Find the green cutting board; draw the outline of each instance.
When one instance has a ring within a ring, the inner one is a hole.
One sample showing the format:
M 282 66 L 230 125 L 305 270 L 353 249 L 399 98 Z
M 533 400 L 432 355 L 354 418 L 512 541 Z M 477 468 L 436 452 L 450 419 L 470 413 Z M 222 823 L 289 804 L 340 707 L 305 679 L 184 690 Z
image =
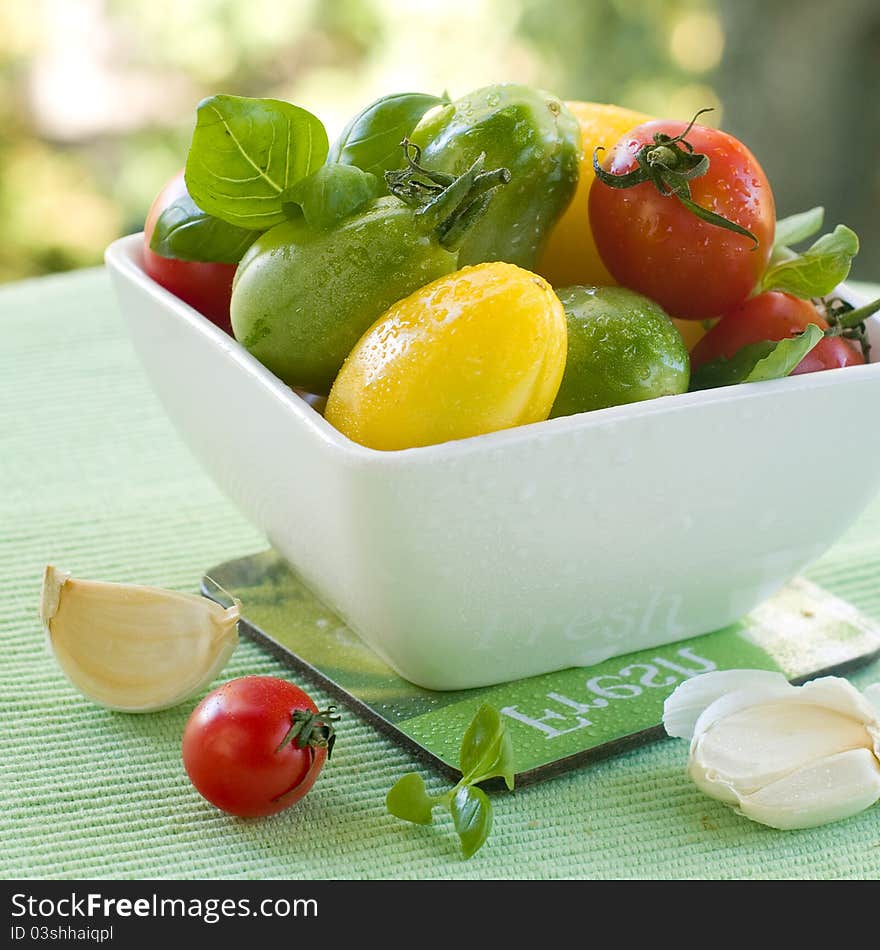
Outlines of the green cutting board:
M 778 670 L 794 683 L 821 674 L 846 671 L 880 654 L 880 626 L 865 618 L 853 606 L 800 577 L 735 625 L 706 635 L 618 657 L 590 667 L 572 668 L 484 688 L 445 692 L 423 689 L 400 677 L 312 593 L 281 556 L 272 550 L 215 566 L 203 578 L 202 593 L 227 605 L 229 594 L 242 602 L 241 631 L 286 663 L 310 677 L 324 689 L 452 779 L 460 777 L 457 767 L 461 737 L 478 707 L 487 701 L 505 717 L 513 743 L 517 785 L 523 785 L 666 735 L 661 724 L 664 701 L 683 679 L 715 669 L 752 668 Z

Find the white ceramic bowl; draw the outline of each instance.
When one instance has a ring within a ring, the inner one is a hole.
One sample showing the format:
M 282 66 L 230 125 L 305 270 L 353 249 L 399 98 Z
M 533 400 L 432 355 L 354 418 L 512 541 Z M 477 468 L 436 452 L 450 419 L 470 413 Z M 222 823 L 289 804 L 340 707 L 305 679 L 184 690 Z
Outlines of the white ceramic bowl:
M 572 416 L 450 443 L 402 451 L 381 452 L 354 445 L 232 339 L 150 279 L 141 268 L 140 234 L 112 243 L 105 255 L 136 350 L 173 423 L 209 474 L 323 600 L 402 676 L 426 688 L 445 690 L 480 686 L 583 664 L 722 628 L 740 618 L 827 549 L 867 505 L 880 486 L 880 441 L 875 430 L 880 394 L 880 363 L 675 396 Z M 875 316 L 869 326 L 875 353 L 880 353 L 880 324 Z

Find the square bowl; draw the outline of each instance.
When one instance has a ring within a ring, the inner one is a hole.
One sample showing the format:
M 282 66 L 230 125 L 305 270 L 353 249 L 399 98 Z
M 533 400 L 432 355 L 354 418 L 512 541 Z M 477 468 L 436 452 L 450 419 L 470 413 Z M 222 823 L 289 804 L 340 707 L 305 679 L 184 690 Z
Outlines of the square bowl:
M 174 426 L 211 477 L 331 609 L 401 676 L 428 689 L 445 690 L 484 686 L 604 659 L 723 628 L 743 616 L 825 551 L 859 515 L 880 487 L 880 438 L 872 434 L 880 392 L 880 363 L 678 395 L 561 418 L 434 446 L 389 452 L 367 449 L 343 437 L 302 397 L 267 370 L 237 342 L 147 276 L 141 262 L 142 235 L 120 238 L 107 249 L 106 260 L 135 349 Z M 869 320 L 871 344 L 880 352 L 880 320 Z

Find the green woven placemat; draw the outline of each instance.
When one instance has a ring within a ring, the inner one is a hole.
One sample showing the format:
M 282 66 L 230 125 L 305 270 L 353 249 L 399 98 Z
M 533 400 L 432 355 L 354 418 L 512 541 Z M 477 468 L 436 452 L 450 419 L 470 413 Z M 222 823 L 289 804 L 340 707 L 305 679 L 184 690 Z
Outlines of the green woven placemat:
M 11 878 L 401 879 L 406 878 L 877 878 L 880 874 L 880 813 L 875 809 L 843 822 L 808 831 L 781 833 L 748 822 L 700 794 L 684 776 L 685 743 L 666 740 L 514 792 L 495 795 L 495 825 L 487 845 L 469 862 L 460 861 L 456 836 L 446 824 L 420 829 L 386 815 L 383 795 L 398 776 L 415 766 L 408 754 L 353 713 L 345 714 L 332 760 L 305 801 L 269 820 L 244 821 L 224 816 L 199 798 L 188 783 L 179 758 L 180 734 L 194 702 L 163 713 L 135 718 L 94 707 L 67 683 L 44 646 L 36 611 L 42 567 L 51 561 L 85 578 L 139 582 L 195 592 L 206 567 L 264 549 L 266 542 L 216 490 L 180 442 L 145 380 L 130 346 L 105 272 L 93 270 L 0 288 L 0 585 L 3 607 L 0 617 L 0 835 L 0 876 Z M 880 620 L 880 498 L 840 542 L 806 574 Z M 290 675 L 290 671 L 244 640 L 222 678 L 256 672 Z M 859 686 L 880 679 L 880 662 L 852 676 Z M 420 767 L 429 788 L 440 783 L 432 769 Z M 330 699 L 308 685 L 319 704 Z

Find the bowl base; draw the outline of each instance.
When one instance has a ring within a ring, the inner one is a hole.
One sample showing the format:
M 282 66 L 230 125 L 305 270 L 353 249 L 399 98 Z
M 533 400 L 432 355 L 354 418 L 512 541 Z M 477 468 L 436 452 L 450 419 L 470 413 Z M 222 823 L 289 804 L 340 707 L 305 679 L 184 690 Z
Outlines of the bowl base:
M 503 712 L 513 740 L 516 784 L 522 786 L 665 736 L 661 723 L 663 702 L 683 679 L 716 669 L 757 668 L 782 671 L 792 682 L 849 669 L 880 655 L 880 625 L 863 616 L 852 605 L 799 577 L 745 617 L 742 622 L 724 630 L 607 660 L 594 666 L 571 668 L 489 687 L 441 692 L 421 688 L 398 675 L 312 593 L 293 569 L 273 549 L 211 568 L 203 579 L 202 592 L 215 600 L 231 594 L 242 603 L 241 632 L 315 683 L 449 778 L 456 779 L 460 740 L 477 707 L 487 701 Z

